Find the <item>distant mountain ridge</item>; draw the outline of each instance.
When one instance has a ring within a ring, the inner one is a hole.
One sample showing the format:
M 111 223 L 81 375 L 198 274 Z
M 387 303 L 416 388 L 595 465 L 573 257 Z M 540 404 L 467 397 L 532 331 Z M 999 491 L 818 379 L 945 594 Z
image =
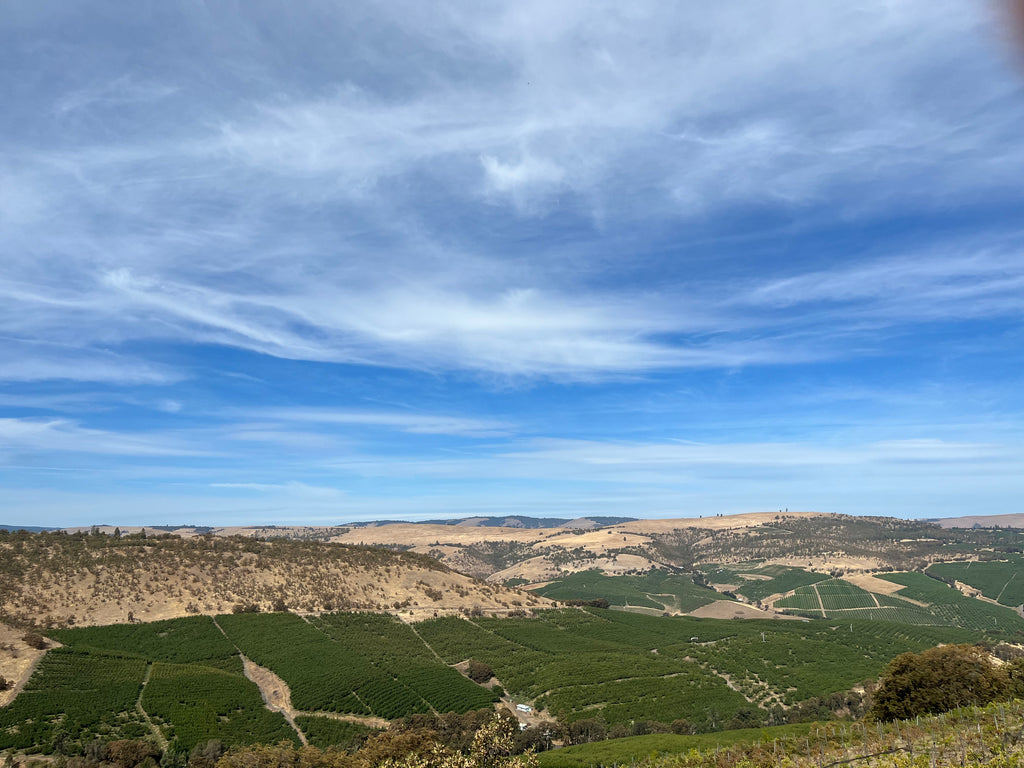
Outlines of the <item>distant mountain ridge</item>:
M 574 518 L 541 518 L 526 516 L 482 517 L 475 517 L 424 520 L 422 521 L 390 520 L 367 521 L 346 523 L 344 527 L 360 528 L 399 524 L 444 525 L 448 526 L 521 528 L 528 529 L 555 528 L 588 529 L 637 521 L 639 518 L 620 516 L 593 516 Z
M 990 515 L 976 515 L 946 518 L 936 518 L 928 519 L 927 522 L 933 522 L 944 528 L 1024 528 L 1024 512 L 1014 514 Z

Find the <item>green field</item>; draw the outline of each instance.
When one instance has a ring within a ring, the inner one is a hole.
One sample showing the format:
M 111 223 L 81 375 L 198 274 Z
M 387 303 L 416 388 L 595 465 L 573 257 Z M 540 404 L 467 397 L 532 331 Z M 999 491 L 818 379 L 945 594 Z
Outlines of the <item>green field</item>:
M 690 576 L 656 569 L 642 575 L 608 576 L 596 569 L 572 574 L 532 591 L 536 594 L 555 600 L 591 600 L 604 597 L 612 606 L 649 608 L 659 611 L 688 612 L 715 601 L 727 598 L 711 589 L 696 585 Z
M 843 690 L 878 674 L 890 658 L 904 651 L 919 650 L 943 642 L 968 641 L 976 635 L 954 628 L 909 626 L 859 620 L 845 623 L 841 629 L 827 622 L 710 620 L 687 617 L 663 617 L 592 609 L 544 612 L 539 619 L 438 619 L 420 624 L 417 631 L 450 664 L 473 657 L 490 664 L 509 692 L 523 700 L 534 700 L 567 722 L 595 716 L 611 723 L 650 718 L 666 723 L 683 717 L 705 728 L 719 727 L 742 711 L 777 700 L 790 703 Z M 739 692 L 725 684 L 727 675 Z M 758 709 L 753 715 L 761 718 L 765 711 Z
M 244 676 L 238 648 L 257 663 L 274 671 L 291 686 L 293 705 L 311 714 L 303 718 L 313 744 L 354 743 L 368 733 L 364 727 L 314 715 L 319 711 L 374 715 L 390 719 L 423 712 L 465 712 L 490 706 L 497 697 L 439 660 L 410 627 L 387 615 L 348 613 L 319 616 L 310 623 L 293 614 L 248 614 L 192 617 L 151 623 L 56 630 L 51 634 L 66 646 L 47 653 L 26 688 L 9 707 L 0 710 L 0 748 L 51 748 L 55 743 L 70 754 L 79 754 L 92 738 L 137 738 L 152 735 L 154 727 L 178 752 L 214 738 L 230 745 L 297 739 L 297 735 L 280 714 L 265 708 L 257 686 Z
M 155 728 L 180 752 L 213 738 L 232 745 L 297 739 L 281 715 L 265 709 L 256 685 L 243 676 L 235 647 L 288 682 L 299 717 L 297 723 L 314 745 L 351 744 L 365 737 L 367 729 L 326 716 L 328 712 L 373 714 L 389 719 L 416 713 L 463 711 L 489 707 L 495 695 L 463 677 L 449 666 L 471 659 L 489 664 L 515 702 L 530 702 L 567 723 L 596 718 L 609 726 L 682 720 L 701 732 L 762 722 L 782 715 L 779 707 L 845 690 L 877 675 L 894 655 L 946 643 L 978 640 L 982 633 L 957 627 L 919 626 L 853 619 L 848 621 L 724 620 L 656 616 L 598 609 L 560 609 L 529 618 L 439 618 L 410 627 L 385 614 L 330 614 L 307 619 L 291 614 L 241 614 L 216 617 L 227 638 L 209 616 L 146 624 L 55 631 L 66 647 L 47 652 L 25 690 L 0 713 L 0 747 L 80 754 L 91 739 L 144 738 Z M 906 589 L 954 592 L 922 574 L 894 574 L 912 583 Z M 859 597 L 840 583 L 828 585 L 824 593 L 839 603 Z M 943 594 L 955 608 L 959 603 L 956 594 Z M 1007 608 L 979 605 L 1011 614 Z
M 899 574 L 877 574 L 878 578 L 905 585 L 896 595 L 884 595 L 871 593 L 842 580 L 834 579 L 798 588 L 793 595 L 775 602 L 775 607 L 803 616 L 835 620 L 864 619 L 896 622 L 913 625 L 943 625 L 987 632 L 1013 632 L 1024 629 L 1024 621 L 1012 611 L 968 597 L 921 573 L 903 573 Z
M 66 647 L 49 651 L 24 690 L 12 705 L 0 711 L 0 748 L 61 744 L 61 751 L 78 755 L 92 739 L 135 738 L 152 736 L 154 727 L 179 751 L 212 739 L 235 744 L 297 738 L 282 716 L 266 709 L 256 685 L 244 677 L 238 652 L 207 615 L 159 622 L 56 630 L 50 633 Z M 152 726 L 144 718 L 138 706 L 149 715 Z
M 454 712 L 461 713 L 489 706 L 497 699 L 490 691 L 472 682 L 439 660 L 412 628 L 388 615 L 360 613 L 334 613 L 312 620 L 314 626 L 351 653 L 357 653 L 379 670 L 410 690 L 432 710 L 441 713 Z M 421 710 L 418 701 L 407 711 L 395 716 L 402 716 Z
M 927 569 L 927 572 L 944 578 L 956 580 L 980 590 L 985 597 L 996 601 L 1003 605 L 1016 607 L 1024 604 L 1024 555 L 1009 554 L 1002 560 L 935 563 Z
M 333 746 L 345 749 L 350 749 L 358 746 L 370 735 L 378 731 L 359 724 L 325 717 L 309 716 L 297 716 L 296 723 L 306 736 L 310 745 L 323 749 Z
M 26 686 L 12 704 L 0 710 L 0 749 L 12 748 L 47 752 L 59 748 L 74 754 L 81 751 L 88 742 L 100 737 L 135 738 L 149 734 L 135 709 L 148 663 L 143 659 L 129 658 L 100 651 L 88 652 L 65 647 L 48 651 Z
M 708 766 L 790 766 L 794 768 L 812 768 L 866 765 L 900 768 L 939 766 L 998 766 L 1008 768 L 1024 765 L 1024 755 L 1019 736 L 1019 721 L 1024 703 L 1017 701 L 993 703 L 984 708 L 966 707 L 946 713 L 899 722 L 879 723 L 841 721 L 814 722 L 695 735 L 656 734 L 582 743 L 538 754 L 539 768 L 590 768 L 594 766 L 643 766 L 647 768 L 704 768 Z
M 216 738 L 226 744 L 276 743 L 282 740 L 297 741 L 296 734 L 281 715 L 266 709 L 256 686 L 243 676 L 198 664 L 169 664 L 156 662 L 142 696 L 142 706 L 169 742 L 175 742 L 180 750 L 189 750 L 200 743 Z
M 929 610 L 936 618 L 936 622 L 986 632 L 1006 633 L 1024 631 L 1024 620 L 1014 610 L 968 597 L 942 582 L 921 573 L 907 572 L 908 573 L 878 574 L 879 578 L 905 586 L 896 594 L 929 604 Z
M 735 592 L 755 602 L 776 594 L 783 593 L 828 579 L 827 575 L 809 571 L 799 568 L 776 565 L 765 566 L 760 563 L 745 564 L 725 566 L 713 566 L 703 571 L 709 582 L 720 584 L 736 584 Z
M 102 649 L 123 654 L 132 654 L 149 661 L 176 664 L 197 663 L 238 673 L 242 673 L 242 665 L 236 648 L 224 636 L 208 616 L 196 616 L 156 622 L 54 630 L 50 634 L 64 644 L 81 649 Z

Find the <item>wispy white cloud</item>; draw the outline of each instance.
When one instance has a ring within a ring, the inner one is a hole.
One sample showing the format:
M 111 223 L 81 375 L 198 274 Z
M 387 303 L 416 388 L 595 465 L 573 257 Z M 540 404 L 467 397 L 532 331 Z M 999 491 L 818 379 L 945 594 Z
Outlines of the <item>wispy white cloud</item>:
M 165 385 L 179 382 L 188 377 L 185 373 L 160 364 L 94 347 L 80 348 L 70 344 L 0 337 L 0 382 L 28 382 L 44 380 L 54 380 L 121 385 Z
M 982 247 L 964 248 L 948 247 L 932 252 L 927 251 L 872 261 L 854 266 L 802 274 L 769 282 L 735 298 L 740 302 L 777 308 L 785 308 L 818 303 L 851 306 L 853 314 L 886 316 L 894 320 L 924 321 L 962 317 L 988 317 L 1019 313 L 1024 306 L 1024 244 L 1013 243 L 997 250 Z
M 0 418 L 0 450 L 9 457 L 27 452 L 65 453 L 117 455 L 127 457 L 177 456 L 183 457 L 213 456 L 213 452 L 188 445 L 177 438 L 168 435 L 136 434 L 86 428 L 69 419 L 50 419 Z
M 516 426 L 508 422 L 494 420 L 409 412 L 353 411 L 323 408 L 270 408 L 253 411 L 252 415 L 267 419 L 323 425 L 360 425 L 389 428 L 404 432 L 417 434 L 458 435 L 472 437 L 490 437 L 509 434 Z
M 177 92 L 177 87 L 158 83 L 149 84 L 138 82 L 129 75 L 123 75 L 110 81 L 64 94 L 56 101 L 54 108 L 57 115 L 62 118 L 96 107 L 107 107 L 128 104 L 150 103 L 166 98 Z
M 90 352 L 134 340 L 229 345 L 283 358 L 576 380 L 667 370 L 807 361 L 837 354 L 837 345 L 804 343 L 742 310 L 729 284 L 699 283 L 630 285 L 631 252 L 613 254 L 598 281 L 576 252 L 525 256 L 517 266 L 490 241 L 456 245 L 429 225 L 439 207 L 452 206 L 472 217 L 496 210 L 514 216 L 583 215 L 602 227 L 713 217 L 750 201 L 795 209 L 827 203 L 835 216 L 872 218 L 898 193 L 906 204 L 928 207 L 1015 185 L 1024 150 L 1015 133 L 1024 111 L 990 47 L 991 22 L 982 10 L 954 2 L 865 2 L 833 8 L 807 1 L 784 11 L 754 3 L 689 13 L 644 2 L 629 9 L 567 2 L 555 12 L 534 1 L 503 9 L 454 8 L 443 14 L 377 9 L 366 33 L 407 36 L 414 68 L 380 63 L 375 82 L 353 76 L 290 91 L 277 86 L 273 69 L 261 68 L 255 91 L 222 101 L 195 100 L 181 124 L 155 134 L 139 122 L 111 136 L 84 125 L 81 140 L 0 155 L 0 231 L 12 247 L 1 288 L 0 326 L 20 338 L 77 345 Z M 754 307 L 797 308 L 816 294 L 820 300 L 878 302 L 868 283 L 915 288 L 922 301 L 901 304 L 906 321 L 940 316 L 949 298 L 960 312 L 1013 311 L 1020 273 L 954 286 L 957 257 L 938 256 L 934 275 L 893 266 L 793 276 L 761 286 L 744 298 Z M 121 74 L 93 80 L 55 98 L 53 109 L 67 117 L 113 114 L 127 103 L 147 103 L 157 123 L 173 121 L 189 88 L 151 74 Z M 157 384 L 175 375 L 146 366 L 61 365 L 23 358 L 0 371 L 8 379 L 72 378 Z M 944 76 L 959 97 L 937 101 L 922 95 L 922 85 Z M 347 24 L 345 10 L 321 9 L 320 25 Z M 314 220 L 308 231 L 286 225 L 289 209 Z M 243 35 L 252 61 L 261 61 L 258 37 Z M 209 24 L 208 10 L 188 23 Z M 309 215 L 322 207 L 331 223 Z
M 837 470 L 875 471 L 898 464 L 919 464 L 940 473 L 955 467 L 990 465 L 1007 471 L 1018 464 L 1016 443 L 970 443 L 931 438 L 910 438 L 838 445 L 809 440 L 800 442 L 728 443 L 705 444 L 670 441 L 638 443 L 558 439 L 539 439 L 520 444 L 510 450 L 497 450 L 485 455 L 470 455 L 432 460 L 417 458 L 357 456 L 332 464 L 338 469 L 367 476 L 445 478 L 464 477 L 545 480 L 571 480 L 604 483 L 657 483 L 670 486 L 690 484 L 711 477 L 746 473 L 763 478 L 766 472 L 791 479 L 800 472 L 812 477 Z
M 247 491 L 265 494 L 282 495 L 300 498 L 329 499 L 337 498 L 344 495 L 344 491 L 331 487 L 315 486 L 293 481 L 279 484 L 265 483 L 214 483 L 209 487 L 239 491 Z

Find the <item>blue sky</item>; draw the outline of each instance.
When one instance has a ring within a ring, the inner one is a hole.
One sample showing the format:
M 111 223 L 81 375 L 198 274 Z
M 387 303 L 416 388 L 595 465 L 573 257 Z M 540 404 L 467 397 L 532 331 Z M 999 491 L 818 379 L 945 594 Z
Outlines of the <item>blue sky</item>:
M 997 6 L 963 0 L 681 4 L 646 2 L 65 2 L 11 0 L 0 17 L 0 520 L 24 525 L 310 523 L 491 515 L 671 517 L 781 509 L 918 517 L 1020 512 L 1024 481 L 1024 54 L 1013 49 Z

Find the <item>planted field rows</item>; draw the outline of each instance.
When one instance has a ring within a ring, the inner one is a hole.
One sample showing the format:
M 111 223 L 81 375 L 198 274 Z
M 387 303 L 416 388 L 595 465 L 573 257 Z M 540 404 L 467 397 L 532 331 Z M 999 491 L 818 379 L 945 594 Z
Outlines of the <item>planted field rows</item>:
M 565 609 L 541 612 L 536 618 L 440 618 L 409 627 L 385 615 L 332 614 L 306 620 L 292 614 L 243 614 L 217 617 L 227 637 L 208 616 L 149 624 L 54 631 L 66 647 L 47 652 L 24 692 L 0 713 L 0 748 L 59 748 L 67 754 L 79 754 L 93 738 L 144 738 L 150 727 L 138 705 L 177 751 L 214 738 L 233 745 L 298 738 L 280 714 L 266 710 L 256 686 L 243 676 L 236 648 L 289 683 L 293 704 L 306 713 L 296 721 L 313 744 L 346 743 L 364 736 L 366 730 L 316 713 L 321 712 L 372 714 L 389 719 L 428 710 L 463 712 L 491 705 L 495 694 L 463 678 L 448 665 L 472 659 L 489 664 L 516 702 L 533 702 L 568 722 L 595 717 L 610 724 L 634 721 L 687 719 L 697 729 L 716 729 L 740 720 L 752 725 L 766 720 L 774 708 L 843 690 L 878 675 L 889 659 L 902 652 L 981 638 L 978 632 L 955 627 L 913 626 L 857 619 L 834 622 L 739 621 L 653 616 L 618 611 Z M 825 590 L 835 599 L 852 595 L 840 584 Z M 905 588 L 948 589 L 923 575 L 924 583 Z M 899 611 L 880 600 L 878 611 Z M 939 606 L 958 607 L 956 596 L 945 594 L 952 601 Z
M 169 664 L 157 662 L 154 666 L 142 698 L 143 707 L 169 742 L 175 742 L 183 749 L 189 749 L 213 738 L 228 744 L 276 743 L 282 740 L 298 741 L 295 733 L 281 715 L 266 709 L 256 686 L 244 676 L 197 664 Z
M 301 710 L 360 714 L 392 719 L 416 713 L 456 711 L 460 713 L 490 705 L 496 696 L 466 679 L 436 658 L 411 629 L 389 615 L 365 614 L 329 614 L 308 622 L 293 614 L 242 614 L 219 617 L 218 622 L 246 656 L 282 677 L 291 689 L 293 706 Z
M 846 689 L 878 674 L 888 659 L 906 650 L 919 650 L 941 642 L 964 641 L 976 635 L 959 629 L 938 627 L 910 627 L 856 619 L 841 629 L 823 622 L 736 621 L 652 616 L 594 609 L 544 612 L 540 619 L 438 619 L 418 625 L 420 634 L 451 664 L 471 657 L 486 662 L 514 695 L 547 707 L 555 715 L 570 721 L 594 716 L 610 723 L 641 719 L 673 720 L 683 718 L 700 727 L 718 727 L 744 710 L 759 719 L 773 703 L 789 703 Z
M 777 565 L 763 565 L 759 563 L 751 563 L 746 565 L 712 566 L 704 572 L 710 582 L 732 584 L 736 585 L 735 592 L 754 602 L 762 600 L 772 595 L 784 593 L 828 579 L 826 575 L 805 570 L 800 568 Z
M 1013 632 L 1024 631 L 1024 619 L 1014 610 L 968 597 L 944 583 L 921 573 L 880 574 L 879 578 L 905 586 L 896 594 L 915 600 L 928 603 L 932 614 L 940 621 L 969 629 L 987 632 Z
M 943 578 L 956 580 L 980 590 L 984 596 L 1003 605 L 1014 607 L 1024 605 L 1024 556 L 1009 553 L 1004 560 L 937 563 L 928 568 L 927 572 Z
M 663 570 L 656 569 L 641 575 L 609 576 L 595 569 L 572 574 L 534 590 L 536 594 L 556 600 L 591 600 L 601 598 L 608 600 L 610 605 L 618 606 L 643 607 L 659 610 L 687 612 L 721 599 L 722 595 L 709 588 L 695 584 L 690 576 L 683 574 L 673 574 Z
M 847 620 L 855 618 L 897 622 L 915 625 L 941 625 L 988 632 L 1024 630 L 1024 620 L 1012 610 L 965 596 L 942 582 L 920 573 L 896 573 L 892 574 L 878 574 L 877 578 L 905 586 L 893 595 L 876 594 L 839 579 L 832 579 L 796 589 L 793 595 L 776 601 L 774 607 L 807 617 Z
M 118 734 L 127 738 L 145 735 L 149 731 L 134 711 L 148 663 L 143 659 L 123 657 L 102 652 L 91 653 L 67 648 L 59 648 L 50 651 L 44 656 L 29 682 L 12 704 L 0 710 L 0 749 L 31 749 L 56 742 L 65 748 L 73 749 L 105 734 Z
M 490 691 L 472 682 L 439 660 L 412 628 L 387 615 L 373 614 L 329 614 L 313 620 L 314 625 L 335 642 L 358 653 L 376 668 L 410 690 L 431 709 L 439 713 L 454 712 L 462 713 L 491 705 L 496 698 Z M 423 711 L 418 708 L 409 711 Z
M 150 735 L 150 722 L 177 751 L 215 738 L 228 745 L 298 739 L 281 714 L 267 710 L 256 685 L 244 677 L 239 648 L 256 663 L 271 669 L 291 686 L 293 703 L 302 710 L 374 715 L 391 719 L 419 712 L 463 712 L 490 706 L 496 696 L 440 661 L 412 629 L 389 616 L 370 614 L 341 614 L 318 617 L 316 626 L 292 614 L 243 614 L 217 617 L 220 627 L 210 617 L 202 616 L 150 623 L 56 630 L 52 634 L 67 646 L 47 653 L 24 692 L 0 714 L 0 749 L 58 745 L 70 754 L 77 754 L 94 738 L 135 738 Z M 305 717 L 312 743 L 361 738 L 367 729 L 328 718 Z M 137 703 L 150 718 L 147 723 Z

